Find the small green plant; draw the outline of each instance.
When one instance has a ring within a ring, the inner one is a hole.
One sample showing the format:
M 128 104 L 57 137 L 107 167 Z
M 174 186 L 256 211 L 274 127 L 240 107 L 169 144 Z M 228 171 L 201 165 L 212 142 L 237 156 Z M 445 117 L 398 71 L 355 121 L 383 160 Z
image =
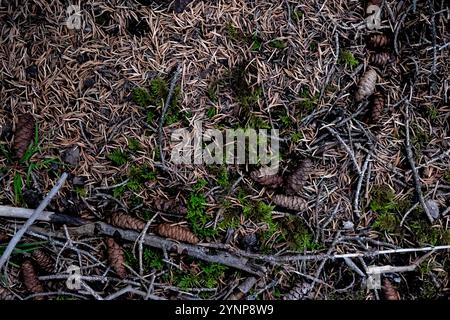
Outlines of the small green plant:
M 217 84 L 215 83 L 210 85 L 209 84 L 207 91 L 207 95 L 209 99 L 213 102 L 217 102 L 218 99 L 217 94 Z
M 155 118 L 155 114 L 152 110 L 148 110 L 146 113 L 146 123 L 150 125 L 154 123 L 153 122 Z
M 340 64 L 343 64 L 352 68 L 358 65 L 359 63 L 359 62 L 354 56 L 352 52 L 346 49 L 342 49 L 340 53 L 339 60 L 338 60 Z
M 132 98 L 135 103 L 139 106 L 143 108 L 149 106 L 151 99 L 150 93 L 144 88 L 140 87 L 134 87 L 132 90 Z
M 120 166 L 125 164 L 128 160 L 128 156 L 125 152 L 118 148 L 115 149 L 107 155 L 107 158 L 117 166 Z
M 391 188 L 387 186 L 377 186 L 372 189 L 371 194 L 372 199 L 369 205 L 370 210 L 374 211 L 378 213 L 391 213 L 396 207 L 396 202 L 394 201 L 395 195 Z
M 164 265 L 163 259 L 163 255 L 161 253 L 149 248 L 144 248 L 143 253 L 143 263 L 147 268 L 148 269 L 158 270 L 162 270 Z
M 141 146 L 139 140 L 138 140 L 134 138 L 130 138 L 129 140 L 128 138 L 128 147 L 130 151 L 136 152 L 141 150 Z
M 140 190 L 145 187 L 145 182 L 150 181 L 156 180 L 157 174 L 146 165 L 138 166 L 133 165 L 129 167 L 128 174 L 128 179 L 127 183 L 118 186 L 113 189 L 113 193 L 114 197 L 119 197 L 123 195 L 125 191 L 129 191 L 136 192 Z M 140 200 L 134 204 L 138 205 Z
M 433 121 L 437 119 L 439 115 L 439 110 L 434 105 L 430 105 L 426 107 L 426 115 L 427 115 L 429 119 Z
M 412 231 L 414 232 L 417 242 L 423 245 L 433 245 L 431 246 L 440 245 L 447 245 L 450 241 L 450 229 L 444 229 L 438 225 L 430 226 L 428 222 L 423 218 L 423 213 L 417 211 L 417 215 L 421 214 L 420 217 L 416 217 L 415 221 L 414 221 L 409 225 Z
M 290 137 L 291 141 L 295 143 L 299 142 L 302 138 L 303 140 L 303 135 L 302 133 L 297 131 L 298 132 L 292 132 L 289 137 Z
M 209 263 L 200 261 L 198 264 L 200 272 L 192 271 L 184 271 L 186 272 L 179 271 L 175 272 L 173 278 L 175 283 L 177 287 L 184 289 L 195 288 L 200 287 L 213 288 L 217 287 L 219 281 L 224 275 L 224 273 L 228 268 L 218 263 Z
M 262 41 L 258 36 L 256 32 L 255 32 L 250 36 L 248 37 L 248 41 L 250 44 L 250 50 L 253 51 L 259 51 L 262 47 Z
M 281 125 L 286 128 L 290 126 L 292 123 L 292 121 L 288 113 L 286 112 L 279 116 L 279 120 L 281 121 Z
M 450 169 L 446 171 L 443 176 L 444 181 L 450 184 Z
M 217 111 L 215 107 L 210 107 L 206 112 L 207 117 L 209 118 L 213 118 L 217 113 Z
M 255 114 L 251 114 L 247 123 L 246 128 L 259 129 L 269 129 L 271 128 L 269 122 L 261 117 Z
M 228 172 L 226 168 L 227 167 L 222 167 L 217 177 L 217 182 L 219 185 L 220 186 L 224 188 L 228 188 L 230 184 L 229 179 Z
M 281 50 L 286 48 L 287 46 L 287 45 L 282 39 L 278 38 L 276 39 L 274 39 L 269 42 L 269 46 L 272 48 L 273 48 Z
M 48 242 L 44 241 L 36 241 L 34 242 L 30 242 L 24 243 L 22 242 L 16 245 L 12 253 L 13 255 L 20 254 L 24 254 L 29 253 L 35 250 L 40 248 L 45 244 Z M 7 244 L 4 244 L 0 245 L 0 255 L 2 255 L 7 246 Z
M 295 9 L 291 11 L 291 19 L 295 21 L 296 22 L 300 21 L 304 15 L 304 14 L 301 10 Z
M 312 111 L 317 104 L 319 96 L 318 93 L 314 94 L 314 95 L 310 93 L 310 90 L 306 87 L 304 87 L 300 90 L 299 95 L 300 100 L 299 102 L 299 106 L 302 112 L 308 113 L 308 112 Z
M 207 180 L 203 179 L 199 179 L 193 186 L 193 189 L 197 191 L 201 190 L 202 189 L 206 186 L 208 185 L 208 184 Z

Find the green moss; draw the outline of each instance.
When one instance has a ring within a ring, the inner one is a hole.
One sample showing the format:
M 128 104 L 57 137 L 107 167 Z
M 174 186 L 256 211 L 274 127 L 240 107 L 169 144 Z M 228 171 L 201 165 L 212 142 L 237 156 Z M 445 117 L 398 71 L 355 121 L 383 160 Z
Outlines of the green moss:
M 282 127 L 286 128 L 291 126 L 292 122 L 291 118 L 287 112 L 285 112 L 279 116 L 279 119 L 281 123 Z
M 252 107 L 258 103 L 262 91 L 260 87 L 248 82 L 247 77 L 255 69 L 251 66 L 247 67 L 247 63 L 243 63 L 233 68 L 229 73 L 229 83 L 232 90 L 241 108 L 245 113 L 249 113 Z
M 164 266 L 163 257 L 162 253 L 156 250 L 144 246 L 142 254 L 142 264 L 144 272 L 148 273 L 154 271 L 158 271 L 162 270 Z M 131 250 L 127 249 L 128 250 L 124 250 L 125 263 L 129 266 L 136 270 L 140 269 L 139 268 L 139 261 L 137 257 L 133 253 Z
M 222 167 L 217 177 L 217 182 L 219 185 L 220 186 L 224 188 L 228 188 L 230 184 L 229 180 L 228 171 L 226 167 Z
M 210 218 L 207 213 L 205 209 L 206 203 L 206 199 L 204 195 L 200 193 L 196 192 L 192 192 L 189 196 L 187 204 L 187 213 L 186 218 L 192 226 L 192 230 L 197 236 L 204 237 L 211 236 L 216 234 L 216 230 L 210 227 L 205 227 L 208 222 L 209 222 Z
M 300 100 L 298 105 L 302 113 L 308 113 L 312 111 L 317 104 L 319 96 L 319 94 L 317 93 L 313 95 L 307 87 L 303 87 L 300 91 L 298 95 L 299 95 Z
M 272 48 L 278 49 L 280 50 L 284 49 L 288 46 L 286 42 L 285 43 L 282 39 L 276 38 L 278 39 L 274 39 L 269 42 L 269 46 Z
M 135 103 L 141 107 L 146 107 L 150 104 L 151 100 L 151 98 L 150 94 L 145 88 L 139 87 L 134 87 L 132 90 L 132 98 Z
M 314 241 L 314 236 L 307 226 L 305 225 L 300 217 L 294 215 L 290 215 L 279 224 L 279 228 L 281 231 L 282 239 L 286 241 L 292 250 L 297 250 L 301 251 L 306 250 L 316 250 L 321 247 L 318 243 Z
M 202 287 L 209 288 L 213 288 L 217 287 L 221 278 L 223 277 L 227 267 L 222 265 L 218 263 L 211 263 L 200 261 L 198 263 L 199 271 L 193 271 L 196 269 L 192 269 L 187 271 L 178 271 L 174 272 L 172 280 L 176 286 L 182 289 L 197 288 Z
M 199 179 L 193 186 L 193 189 L 197 191 L 201 190 L 202 189 L 206 186 L 208 185 L 208 184 L 207 180 L 203 179 Z
M 149 87 L 150 100 L 151 104 L 155 105 L 156 106 L 161 106 L 164 104 L 164 100 L 166 97 L 168 93 L 168 85 L 166 81 L 162 78 L 158 76 L 157 76 L 150 81 Z
M 217 84 L 215 83 L 208 86 L 207 93 L 208 98 L 213 102 L 217 102 L 218 99 L 217 94 Z
M 432 121 L 434 121 L 438 119 L 439 115 L 439 111 L 437 107 L 433 105 L 429 105 L 425 107 L 425 113 L 428 118 Z
M 261 129 L 269 129 L 271 128 L 269 122 L 266 120 L 255 114 L 251 114 L 247 123 L 246 128 Z
M 74 186 L 74 192 L 80 197 L 86 197 L 87 193 L 86 189 L 82 186 Z
M 411 229 L 415 235 L 416 241 L 422 245 L 445 245 L 450 243 L 450 229 L 444 229 L 439 225 L 430 226 L 429 222 L 423 218 L 423 212 L 417 212 L 417 215 L 420 215 L 420 218 L 416 218 L 415 221 L 411 222 L 409 225 Z
M 339 63 L 350 67 L 352 68 L 358 65 L 359 63 L 359 62 L 354 56 L 352 52 L 346 49 L 342 49 L 344 50 L 341 50 L 339 58 Z
M 300 132 L 292 132 L 289 137 L 290 137 L 291 141 L 295 143 L 299 142 L 302 138 L 303 140 L 303 134 Z
M 113 194 L 115 197 L 119 197 L 123 195 L 125 191 L 129 191 L 136 192 L 142 190 L 145 186 L 145 182 L 156 180 L 157 174 L 146 165 L 139 166 L 131 165 L 128 170 L 128 182 L 125 184 L 117 187 L 113 189 Z M 139 202 L 135 202 L 136 205 L 140 204 Z
M 129 138 L 128 141 L 128 147 L 130 151 L 136 152 L 141 150 L 141 146 L 139 140 L 138 140 L 134 138 Z
M 118 148 L 116 148 L 107 155 L 107 157 L 111 162 L 117 166 L 120 166 L 125 164 L 128 160 L 128 156 L 125 152 Z
M 388 233 L 395 232 L 397 229 L 399 225 L 398 217 L 394 214 L 390 213 L 380 213 L 376 218 L 373 224 L 373 226 L 381 231 L 388 232 Z
M 450 184 L 450 169 L 446 171 L 443 176 L 444 181 Z

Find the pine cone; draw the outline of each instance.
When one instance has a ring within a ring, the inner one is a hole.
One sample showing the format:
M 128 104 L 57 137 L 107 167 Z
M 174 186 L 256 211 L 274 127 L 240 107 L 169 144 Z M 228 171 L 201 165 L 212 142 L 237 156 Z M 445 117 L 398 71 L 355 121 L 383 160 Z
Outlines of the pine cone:
M 141 231 L 145 228 L 146 223 L 144 221 L 137 218 L 132 217 L 125 213 L 121 212 L 113 212 L 109 218 L 109 223 L 117 227 L 125 229 L 130 229 L 134 230 Z
M 105 242 L 107 247 L 108 259 L 109 263 L 113 269 L 121 279 L 124 279 L 127 275 L 126 269 L 124 263 L 125 262 L 124 253 L 122 249 L 119 244 L 116 243 L 112 237 L 108 237 Z
M 390 38 L 387 35 L 383 34 L 372 34 L 368 36 L 367 42 L 369 47 L 375 49 L 383 48 L 388 46 L 390 42 Z
M 6 242 L 9 238 L 9 237 L 6 232 L 0 232 L 0 243 Z
M 283 178 L 274 172 L 274 170 L 268 167 L 261 167 L 260 169 L 253 171 L 250 175 L 253 180 L 258 183 L 265 186 L 270 186 L 275 187 L 280 186 L 283 182 Z
M 390 53 L 386 52 L 379 52 L 381 53 L 376 53 L 370 56 L 370 63 L 377 66 L 383 66 L 389 63 L 392 63 L 394 60 L 393 56 Z
M 303 282 L 294 286 L 283 298 L 283 300 L 301 300 L 308 294 L 310 289 L 310 285 L 307 283 Z
M 18 159 L 22 158 L 26 151 L 28 146 L 33 138 L 34 134 L 35 125 L 35 121 L 33 117 L 30 113 L 27 113 L 19 115 L 16 127 L 14 139 L 14 144 L 13 149 L 14 147 L 15 154 Z
M 27 260 L 22 263 L 22 264 L 21 268 L 23 280 L 26 288 L 30 292 L 34 294 L 39 293 L 43 293 L 44 289 L 42 284 L 39 280 L 37 274 L 31 261 Z M 38 296 L 33 299 L 38 300 L 42 300 L 45 298 L 41 296 Z
M 156 198 L 153 203 L 153 205 L 155 209 L 162 212 L 184 215 L 186 214 L 187 210 L 185 206 L 181 201 L 176 199 Z
M 373 69 L 369 69 L 361 78 L 359 82 L 358 89 L 355 95 L 355 98 L 358 102 L 363 100 L 367 98 L 373 94 L 377 80 L 378 75 L 377 74 Z
M 301 161 L 298 167 L 287 179 L 287 193 L 290 194 L 294 194 L 299 193 L 302 189 L 305 183 L 305 182 L 311 173 L 313 169 L 313 164 L 311 160 L 307 159 Z
M 15 300 L 15 298 L 13 294 L 8 290 L 6 288 L 0 287 L 0 301 L 5 300 Z
M 302 198 L 297 196 L 291 196 L 287 195 L 277 194 L 278 195 L 274 195 L 272 199 L 273 203 L 277 205 L 291 210 L 300 211 L 304 210 L 307 206 L 307 205 L 306 201 Z
M 43 270 L 48 273 L 53 273 L 54 271 L 54 261 L 42 250 L 38 249 L 33 251 L 31 255 L 34 260 L 39 267 Z
M 372 123 L 377 123 L 380 119 L 383 113 L 385 104 L 384 96 L 380 93 L 378 92 L 373 95 L 372 99 L 371 112 L 371 119 L 370 119 Z
M 199 240 L 196 235 L 195 235 L 188 229 L 184 227 L 177 225 L 173 225 L 165 223 L 166 224 L 162 224 L 158 225 L 157 230 L 156 230 L 158 234 L 165 237 L 170 238 L 183 242 L 192 243 L 190 244 L 195 244 L 199 242 Z
M 397 290 L 396 289 L 388 279 L 384 279 L 383 282 L 382 291 L 383 289 L 384 296 L 386 300 L 400 300 L 400 296 Z

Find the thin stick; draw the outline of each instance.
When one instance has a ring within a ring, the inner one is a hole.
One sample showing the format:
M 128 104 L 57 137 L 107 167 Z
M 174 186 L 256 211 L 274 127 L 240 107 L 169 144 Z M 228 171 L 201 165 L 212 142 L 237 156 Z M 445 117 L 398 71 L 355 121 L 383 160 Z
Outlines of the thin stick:
M 12 252 L 27 230 L 36 220 L 47 206 L 63 185 L 67 178 L 68 174 L 64 172 L 56 184 L 51 190 L 38 207 L 21 228 L 17 232 L 10 241 L 8 245 L 2 255 L 0 259 L 0 270 L 1 270 L 9 258 Z
M 165 101 L 164 107 L 163 107 L 159 123 L 159 126 L 158 131 L 159 135 L 158 136 L 161 161 L 163 168 L 165 168 L 165 161 L 163 149 L 163 142 L 164 138 L 163 131 L 163 127 L 164 123 L 165 115 L 170 104 L 175 90 L 175 87 L 182 69 L 181 65 L 178 65 L 172 79 L 168 95 Z
M 409 117 L 409 104 L 407 101 L 406 106 L 406 117 L 405 121 L 406 133 L 406 141 L 405 146 L 407 154 L 408 161 L 410 165 L 413 175 L 415 186 L 416 192 L 419 198 L 419 202 L 420 202 L 426 214 L 429 221 L 433 223 L 434 219 L 429 211 L 428 207 L 425 202 L 423 194 L 421 188 L 421 184 L 418 172 L 415 163 L 411 146 L 410 141 Z
M 365 161 L 361 170 L 361 173 L 358 179 L 358 181 L 355 195 L 354 200 L 354 206 L 353 206 L 355 214 L 359 217 L 361 216 L 360 212 L 359 203 L 360 194 L 362 186 L 364 179 L 365 173 L 367 170 L 368 166 L 371 157 L 369 153 L 366 157 Z
M 143 252 L 143 247 L 144 237 L 147 233 L 150 226 L 154 220 L 158 215 L 158 213 L 156 213 L 146 224 L 140 236 L 139 241 L 139 247 L 138 245 L 139 251 L 139 266 L 140 276 L 143 276 L 143 264 L 142 260 Z

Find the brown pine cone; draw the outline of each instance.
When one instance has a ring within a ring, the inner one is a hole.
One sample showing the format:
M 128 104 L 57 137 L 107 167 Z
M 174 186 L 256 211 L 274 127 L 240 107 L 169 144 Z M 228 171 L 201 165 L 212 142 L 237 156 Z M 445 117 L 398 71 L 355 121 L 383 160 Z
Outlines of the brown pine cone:
M 383 289 L 384 296 L 386 300 L 401 300 L 400 297 L 400 296 L 397 290 L 388 279 L 384 279 L 383 282 L 382 291 Z
M 355 95 L 355 98 L 357 102 L 361 101 L 367 98 L 373 94 L 377 80 L 378 76 L 375 70 L 371 69 L 369 69 L 361 78 L 358 85 L 358 89 Z
M 8 290 L 6 288 L 0 287 L 0 301 L 5 300 L 15 300 L 15 298 L 13 294 Z
M 283 182 L 283 178 L 277 174 L 271 168 L 267 167 L 261 167 L 260 169 L 253 171 L 250 175 L 253 180 L 258 183 L 265 186 L 269 186 L 276 187 L 282 185 Z
M 390 38 L 387 35 L 383 34 L 370 34 L 367 39 L 367 43 L 370 48 L 376 49 L 383 48 L 388 46 L 390 42 Z
M 199 242 L 199 240 L 195 234 L 194 234 L 188 229 L 184 227 L 177 225 L 173 225 L 166 223 L 158 225 L 156 232 L 161 236 L 188 243 L 195 244 Z
M 302 189 L 306 181 L 310 175 L 313 169 L 313 164 L 311 160 L 307 159 L 301 161 L 297 169 L 287 178 L 286 185 L 288 194 L 295 194 L 299 193 Z
M 16 128 L 15 132 L 13 148 L 15 152 L 15 156 L 19 159 L 24 155 L 26 151 L 28 146 L 33 138 L 34 134 L 35 126 L 35 121 L 33 117 L 30 113 L 26 113 L 18 116 L 18 120 L 16 124 Z
M 370 121 L 373 123 L 377 123 L 380 119 L 383 113 L 385 104 L 384 96 L 381 93 L 377 92 L 373 95 L 372 99 L 371 108 L 371 117 Z
M 283 300 L 302 300 L 305 296 L 305 295 L 309 293 L 310 289 L 310 285 L 308 283 L 302 282 L 303 283 L 299 283 L 292 288 L 283 298 Z
M 175 214 L 184 215 L 186 214 L 187 210 L 185 206 L 180 200 L 174 199 L 168 199 L 164 198 L 160 197 L 162 198 L 157 198 L 153 201 L 153 205 L 156 210 L 163 212 Z
M 24 283 L 28 291 L 34 294 L 39 293 L 43 293 L 44 289 L 42 284 L 39 280 L 37 274 L 33 265 L 31 261 L 27 260 L 22 263 L 21 270 Z M 38 300 L 42 300 L 45 298 L 41 296 L 38 296 L 33 299 Z
M 122 249 L 119 244 L 116 243 L 112 237 L 107 237 L 105 242 L 107 247 L 108 259 L 108 261 L 113 270 L 114 270 L 121 279 L 124 279 L 127 275 L 126 269 L 124 263 L 125 262 L 124 253 Z
M 278 195 L 274 195 L 272 199 L 273 203 L 277 205 L 291 210 L 300 211 L 304 210 L 307 206 L 307 205 L 306 201 L 302 198 L 297 196 L 291 196 L 287 195 L 277 194 Z
M 38 249 L 33 251 L 31 255 L 34 260 L 39 267 L 43 270 L 48 273 L 53 273 L 54 271 L 54 261 L 49 256 L 49 255 L 42 250 Z
M 390 53 L 386 52 L 380 52 L 378 53 L 372 54 L 370 57 L 370 63 L 377 66 L 383 66 L 387 64 L 395 62 L 393 57 Z
M 145 228 L 146 223 L 143 220 L 129 216 L 129 215 L 123 212 L 115 212 L 110 215 L 109 219 L 109 223 L 117 227 L 125 229 L 130 229 L 134 230 L 141 231 Z
M 0 231 L 0 243 L 6 242 L 9 238 L 9 237 L 6 232 Z

